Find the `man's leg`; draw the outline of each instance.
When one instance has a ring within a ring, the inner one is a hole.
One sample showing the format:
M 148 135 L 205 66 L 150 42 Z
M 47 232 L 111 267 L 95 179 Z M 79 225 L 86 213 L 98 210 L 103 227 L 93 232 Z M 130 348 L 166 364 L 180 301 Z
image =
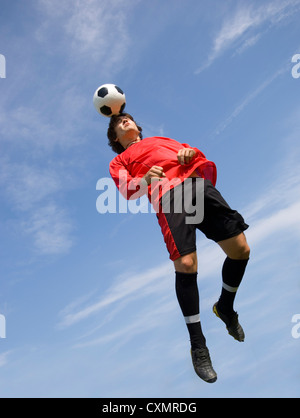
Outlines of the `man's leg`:
M 199 294 L 197 283 L 197 255 L 195 251 L 191 253 L 181 257 L 174 261 L 176 280 L 175 286 L 177 298 L 180 306 L 189 332 L 191 344 L 191 352 L 194 368 L 199 377 L 207 382 L 212 383 L 217 380 L 217 376 L 212 366 L 208 350 L 206 346 L 206 341 L 202 331 L 200 319 Z
M 197 283 L 197 256 L 196 252 L 194 252 L 181 257 L 174 261 L 175 273 L 176 275 L 175 286 L 177 298 L 187 326 L 190 336 L 192 349 L 198 348 L 207 346 L 202 330 L 200 320 L 199 293 Z
M 218 307 L 220 311 L 228 315 L 234 313 L 233 305 L 238 288 L 243 278 L 250 254 L 250 249 L 247 243 L 244 233 L 241 234 L 223 241 L 218 242 L 218 243 L 227 256 L 223 265 L 222 272 L 222 279 L 223 279 L 221 296 L 218 303 Z
M 223 249 L 227 256 L 233 259 L 240 259 L 242 260 L 249 259 L 250 251 L 249 245 L 248 244 L 244 233 L 243 232 L 231 238 L 221 241 L 218 242 L 219 246 Z
M 229 334 L 239 341 L 244 341 L 245 335 L 243 330 L 238 321 L 238 315 L 233 309 L 235 297 L 240 284 L 243 278 L 250 254 L 250 249 L 247 243 L 244 233 L 243 233 L 223 241 L 218 242 L 221 248 L 223 249 L 227 256 L 224 262 L 222 270 L 222 291 L 218 302 L 214 305 L 213 310 L 216 315 L 225 323 Z

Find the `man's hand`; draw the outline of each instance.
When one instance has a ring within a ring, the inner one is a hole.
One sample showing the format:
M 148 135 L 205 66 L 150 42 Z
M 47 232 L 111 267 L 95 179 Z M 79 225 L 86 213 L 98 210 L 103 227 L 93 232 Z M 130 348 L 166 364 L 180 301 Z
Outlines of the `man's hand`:
M 150 184 L 152 179 L 160 180 L 162 178 L 166 177 L 165 173 L 163 172 L 163 168 L 159 166 L 152 166 L 151 168 L 143 177 L 149 186 Z
M 196 152 L 194 149 L 190 148 L 183 148 L 179 150 L 177 155 L 178 161 L 181 165 L 188 164 L 194 157 L 196 153 Z

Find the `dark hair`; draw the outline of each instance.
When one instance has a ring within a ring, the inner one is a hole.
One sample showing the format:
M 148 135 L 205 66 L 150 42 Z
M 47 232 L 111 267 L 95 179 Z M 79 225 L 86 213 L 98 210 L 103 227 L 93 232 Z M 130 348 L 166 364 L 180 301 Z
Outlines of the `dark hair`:
M 136 123 L 131 115 L 127 113 L 121 113 L 118 115 L 113 115 L 110 120 L 109 126 L 107 132 L 107 136 L 109 140 L 108 144 L 112 149 L 112 150 L 118 154 L 122 153 L 124 150 L 123 146 L 118 142 L 115 141 L 117 137 L 116 135 L 115 128 L 118 123 L 119 123 L 120 119 L 120 118 L 127 117 Z M 142 128 L 136 124 L 138 129 L 140 133 L 140 137 L 142 140 Z

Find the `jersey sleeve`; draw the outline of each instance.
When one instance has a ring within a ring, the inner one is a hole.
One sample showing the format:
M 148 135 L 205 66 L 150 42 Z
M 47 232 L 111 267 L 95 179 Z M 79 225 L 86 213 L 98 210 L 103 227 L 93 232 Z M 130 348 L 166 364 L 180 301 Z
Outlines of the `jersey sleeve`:
M 121 160 L 116 157 L 110 164 L 109 169 L 110 174 L 116 185 L 118 189 L 124 198 L 128 200 L 132 200 L 136 199 L 140 197 L 148 192 L 148 185 L 146 181 L 141 177 L 132 177 L 126 167 Z

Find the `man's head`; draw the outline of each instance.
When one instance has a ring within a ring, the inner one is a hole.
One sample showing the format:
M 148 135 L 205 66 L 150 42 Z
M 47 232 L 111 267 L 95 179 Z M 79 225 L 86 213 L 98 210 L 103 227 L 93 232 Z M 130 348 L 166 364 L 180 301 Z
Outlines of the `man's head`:
M 107 133 L 107 136 L 109 140 L 109 144 L 115 153 L 119 154 L 121 153 L 132 143 L 138 141 L 142 139 L 142 127 L 138 126 L 131 115 L 127 113 L 122 113 L 119 115 L 115 115 L 111 117 Z

